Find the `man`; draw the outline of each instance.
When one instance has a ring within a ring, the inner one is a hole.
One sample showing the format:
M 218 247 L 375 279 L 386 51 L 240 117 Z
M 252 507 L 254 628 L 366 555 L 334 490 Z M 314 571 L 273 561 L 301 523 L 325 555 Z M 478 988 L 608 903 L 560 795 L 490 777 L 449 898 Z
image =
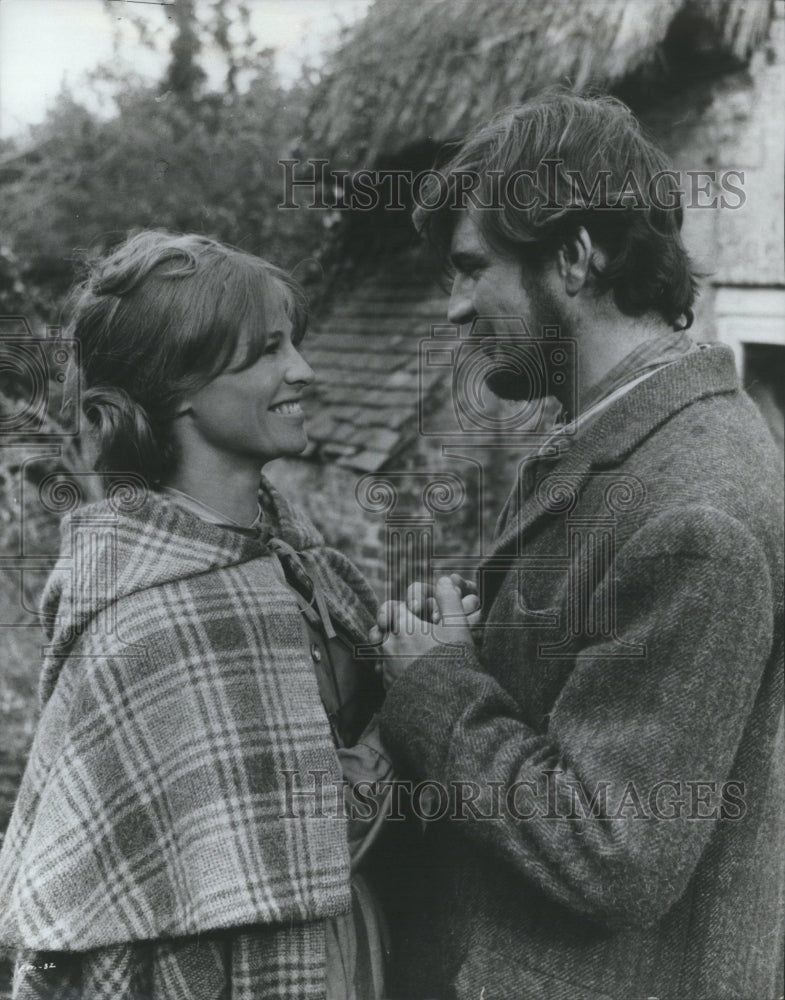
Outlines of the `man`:
M 428 862 L 421 926 L 411 931 L 407 961 L 416 975 L 411 995 L 484 1000 L 661 997 L 696 1000 L 781 996 L 783 873 L 777 860 L 782 848 L 782 508 L 780 460 L 763 421 L 739 384 L 730 349 L 696 345 L 687 335 L 697 286 L 680 235 L 682 213 L 666 162 L 621 103 L 557 93 L 502 114 L 467 139 L 446 170 L 450 197 L 416 219 L 454 271 L 448 318 L 462 325 L 483 317 L 521 317 L 534 337 L 551 324 L 576 348 L 567 378 L 550 377 L 543 391 L 560 397 L 566 411 L 550 442 L 522 467 L 476 581 L 482 606 L 479 626 L 465 619 L 467 586 L 442 577 L 434 590 L 438 622 L 425 630 L 413 612 L 426 616 L 422 586 L 409 604 L 387 604 L 379 617 L 388 695 L 381 715 L 382 733 L 403 774 L 432 788 L 424 834 Z M 531 392 L 530 382 L 500 370 L 488 383 L 508 399 Z M 510 323 L 489 323 L 488 354 L 503 354 Z

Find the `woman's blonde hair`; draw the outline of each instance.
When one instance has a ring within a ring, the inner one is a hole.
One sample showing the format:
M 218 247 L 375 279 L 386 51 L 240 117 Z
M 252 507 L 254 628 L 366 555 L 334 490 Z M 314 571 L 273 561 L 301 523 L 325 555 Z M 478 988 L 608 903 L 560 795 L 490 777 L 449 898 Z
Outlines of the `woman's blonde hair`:
M 86 261 L 87 276 L 72 291 L 67 308 L 69 335 L 79 342 L 84 387 L 82 408 L 94 432 L 97 450 L 96 469 L 112 473 L 134 473 L 155 484 L 175 461 L 170 425 L 184 396 L 201 388 L 232 365 L 238 371 L 254 363 L 263 353 L 270 319 L 282 305 L 293 325 L 292 338 L 298 344 L 305 332 L 307 317 L 303 293 L 290 275 L 264 260 L 201 235 L 180 235 L 162 231 L 145 231 L 135 234 L 104 257 Z M 245 348 L 242 358 L 236 361 L 242 338 Z

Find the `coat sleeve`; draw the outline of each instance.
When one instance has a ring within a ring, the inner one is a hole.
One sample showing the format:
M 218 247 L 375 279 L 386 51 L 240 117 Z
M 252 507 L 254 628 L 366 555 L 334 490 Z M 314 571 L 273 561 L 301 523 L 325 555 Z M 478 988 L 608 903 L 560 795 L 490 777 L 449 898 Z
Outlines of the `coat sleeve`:
M 418 778 L 436 780 L 448 788 L 457 837 L 462 835 L 572 910 L 611 923 L 654 924 L 682 894 L 716 823 L 744 816 L 743 789 L 725 787 L 771 649 L 773 626 L 771 579 L 762 549 L 740 522 L 718 511 L 691 508 L 653 518 L 622 547 L 600 588 L 615 585 L 618 637 L 646 647 L 641 658 L 612 658 L 601 641 L 580 648 L 543 733 L 524 723 L 520 706 L 484 669 L 473 648 L 462 646 L 450 657 L 438 650 L 416 661 L 391 687 L 382 713 L 382 733 L 395 758 Z M 509 655 L 515 656 L 514 633 L 511 629 Z

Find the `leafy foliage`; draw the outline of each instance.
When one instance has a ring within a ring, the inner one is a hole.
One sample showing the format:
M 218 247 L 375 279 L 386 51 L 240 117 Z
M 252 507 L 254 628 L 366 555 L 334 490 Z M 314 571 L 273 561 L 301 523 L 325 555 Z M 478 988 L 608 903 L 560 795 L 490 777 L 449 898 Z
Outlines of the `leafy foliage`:
M 63 296 L 73 280 L 75 251 L 84 248 L 101 252 L 137 228 L 159 228 L 206 233 L 292 268 L 318 252 L 324 230 L 321 216 L 304 211 L 288 212 L 277 209 L 283 193 L 283 172 L 277 160 L 288 155 L 301 127 L 307 103 L 303 84 L 284 89 L 276 75 L 271 50 L 259 50 L 250 31 L 248 11 L 240 0 L 216 0 L 208 6 L 195 0 L 177 0 L 166 7 L 176 28 L 169 42 L 169 64 L 158 84 L 151 84 L 107 66 L 93 73 L 94 91 L 113 95 L 113 113 L 108 116 L 91 111 L 64 87 L 43 123 L 33 129 L 24 147 L 6 141 L 0 148 L 0 316 L 24 316 L 36 330 L 59 321 Z M 0 415 L 13 413 L 25 391 L 13 374 L 13 366 L 0 366 Z M 221 53 L 226 71 L 221 89 L 209 90 L 198 56 L 207 49 Z M 78 446 L 65 465 L 81 464 Z M 146 22 L 136 15 L 141 34 Z M 53 412 L 46 417 L 56 423 L 59 416 Z M 236 84 L 244 73 L 242 91 Z
M 115 110 L 109 118 L 96 115 L 64 88 L 43 124 L 33 129 L 27 149 L 0 157 L 0 212 L 3 242 L 17 259 L 17 274 L 4 256 L 0 264 L 0 294 L 20 293 L 28 285 L 38 290 L 42 305 L 55 303 L 73 278 L 72 258 L 77 247 L 102 249 L 123 238 L 130 229 L 154 227 L 207 233 L 290 267 L 317 253 L 323 234 L 322 219 L 313 213 L 280 211 L 283 172 L 277 160 L 288 155 L 300 132 L 307 104 L 306 89 L 299 84 L 285 90 L 276 76 L 271 50 L 256 50 L 244 5 L 222 0 L 198 11 L 193 0 L 179 0 L 170 6 L 177 29 L 170 45 L 170 62 L 160 83 L 152 85 L 106 67 L 94 75 L 94 87 L 112 92 Z M 222 89 L 209 91 L 198 56 L 208 46 L 223 53 L 227 73 Z M 236 82 L 243 73 L 247 84 L 240 93 Z M 238 40 L 231 28 L 246 25 Z

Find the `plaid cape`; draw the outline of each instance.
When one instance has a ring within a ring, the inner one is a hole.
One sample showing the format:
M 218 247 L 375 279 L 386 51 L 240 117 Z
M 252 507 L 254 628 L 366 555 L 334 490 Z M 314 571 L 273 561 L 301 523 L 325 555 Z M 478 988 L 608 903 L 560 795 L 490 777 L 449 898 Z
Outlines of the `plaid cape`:
M 261 924 L 274 931 L 271 962 L 287 972 L 280 990 L 265 989 L 266 996 L 317 996 L 323 971 L 318 961 L 301 962 L 303 926 L 313 924 L 323 953 L 323 919 L 346 911 L 350 906 L 349 863 L 345 822 L 329 814 L 321 819 L 298 807 L 299 819 L 284 818 L 284 772 L 326 771 L 325 784 L 342 779 L 303 633 L 301 613 L 266 543 L 205 523 L 158 494 L 140 502 L 117 497 L 79 509 L 63 520 L 61 556 L 43 595 L 49 635 L 41 681 L 42 716 L 0 857 L 0 941 L 37 952 L 86 952 L 134 942 L 151 942 Z M 272 533 L 297 550 L 307 572 L 322 584 L 332 617 L 359 643 L 365 640 L 376 602 L 364 579 L 346 558 L 326 547 L 310 521 L 263 480 L 260 495 Z M 288 959 L 278 930 L 295 924 Z
M 183 938 L 110 946 L 83 953 L 37 953 L 22 955 L 15 972 L 13 1000 L 324 1000 L 324 921 L 288 926 L 260 926 L 248 930 L 220 931 Z

